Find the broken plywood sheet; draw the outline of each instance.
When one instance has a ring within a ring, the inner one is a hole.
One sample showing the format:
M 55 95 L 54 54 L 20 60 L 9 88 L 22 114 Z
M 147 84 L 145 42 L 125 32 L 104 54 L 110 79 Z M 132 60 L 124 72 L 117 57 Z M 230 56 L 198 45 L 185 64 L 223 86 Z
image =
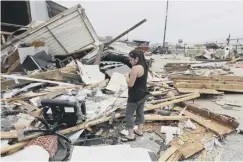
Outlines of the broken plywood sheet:
M 160 156 L 160 157 L 158 161 L 161 162 L 167 161 L 167 160 L 177 149 L 177 147 L 173 146 L 171 146 L 171 147 L 166 150 L 166 151 L 162 153 L 161 151 Z
M 102 82 L 104 79 L 105 81 L 105 76 L 104 74 L 100 72 L 99 67 L 98 65 L 84 65 L 79 61 L 77 61 L 78 67 L 79 67 L 80 77 L 81 77 L 83 82 L 86 84 L 94 84 Z
M 182 108 L 187 106 L 187 110 L 190 110 L 188 111 L 195 113 L 193 114 L 198 114 L 206 118 L 208 118 L 216 121 L 224 125 L 226 125 L 234 129 L 236 129 L 239 125 L 239 124 L 236 120 L 236 119 L 229 116 L 224 115 L 216 113 L 211 111 L 206 108 L 202 108 L 198 107 L 198 105 L 193 104 L 189 104 L 189 105 L 183 102 L 184 103 L 181 103 Z
M 214 89 L 204 89 L 190 88 L 177 88 L 177 90 L 181 93 L 190 93 L 197 92 L 201 94 L 212 94 L 216 95 L 225 94 L 222 92 L 220 92 Z
M 193 142 L 189 144 L 187 144 L 180 149 L 180 151 L 184 157 L 185 158 L 187 159 L 188 158 L 200 151 L 204 149 L 204 147 L 202 143 L 197 141 L 196 141 L 194 142 Z
M 214 120 L 209 120 L 211 119 L 198 115 L 197 115 L 186 110 L 182 113 L 187 116 L 201 125 L 211 130 L 215 133 L 219 135 L 223 135 L 231 133 L 233 131 L 232 127 L 228 126 L 224 124 L 222 124 Z
M 181 155 L 180 151 L 177 150 L 175 153 L 173 153 L 167 161 L 170 162 L 174 162 L 179 161 L 182 156 L 182 153 Z
M 128 87 L 126 79 L 124 75 L 116 72 L 114 72 L 106 88 L 106 89 L 111 91 L 115 93 L 119 93 L 121 90 L 121 92 L 120 96 L 123 97 L 128 97 Z

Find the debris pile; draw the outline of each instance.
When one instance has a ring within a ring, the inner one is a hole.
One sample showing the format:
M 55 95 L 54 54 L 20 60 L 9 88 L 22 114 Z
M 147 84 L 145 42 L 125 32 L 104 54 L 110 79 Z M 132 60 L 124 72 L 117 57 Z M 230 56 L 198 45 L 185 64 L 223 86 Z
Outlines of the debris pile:
M 1 84 L 1 155 L 4 160 L 35 160 L 39 156 L 44 161 L 54 161 L 69 160 L 73 161 L 88 160 L 141 160 L 152 161 L 149 155 L 151 151 L 143 148 L 133 148 L 128 145 L 119 145 L 124 132 L 125 109 L 128 95 L 128 86 L 124 74 L 129 73 L 132 67 L 127 57 L 129 52 L 136 47 L 125 47 L 117 40 L 146 21 L 145 19 L 110 41 L 104 43 L 100 42 L 82 7 L 78 5 L 29 30 L 3 45 L 1 59 L 2 63 Z M 209 150 L 216 146 L 221 146 L 218 140 L 222 140 L 227 135 L 233 132 L 239 125 L 234 118 L 214 113 L 191 104 L 187 101 L 200 97 L 200 94 L 221 94 L 225 92 L 243 92 L 243 77 L 211 75 L 196 76 L 192 74 L 186 74 L 182 75 L 174 74 L 164 78 L 150 69 L 148 79 L 149 97 L 144 108 L 145 118 L 144 132 L 157 134 L 160 138 L 161 149 L 158 156 L 159 161 L 176 161 L 189 158 L 205 149 Z M 187 71 L 188 69 L 217 67 L 221 69 L 226 64 L 185 64 L 175 65 L 171 64 L 165 67 L 171 71 Z

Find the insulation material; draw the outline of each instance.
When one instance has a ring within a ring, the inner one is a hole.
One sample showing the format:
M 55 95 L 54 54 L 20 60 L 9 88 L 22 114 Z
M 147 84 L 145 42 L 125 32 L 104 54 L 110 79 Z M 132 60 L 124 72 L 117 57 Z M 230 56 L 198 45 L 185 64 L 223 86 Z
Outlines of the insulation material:
M 222 145 L 218 140 L 218 139 L 214 137 L 208 142 L 204 143 L 204 145 L 205 149 L 210 151 L 214 149 L 215 145 L 216 146 L 222 147 Z
M 189 118 L 186 122 L 184 122 L 183 126 L 184 128 L 188 128 L 194 130 L 196 130 L 196 125 L 194 123 L 193 124 Z
M 57 136 L 53 135 L 48 135 L 46 136 L 41 136 L 29 142 L 28 146 L 35 145 L 39 146 L 43 148 L 49 153 L 50 157 L 54 157 L 57 151 L 58 141 L 58 140 Z

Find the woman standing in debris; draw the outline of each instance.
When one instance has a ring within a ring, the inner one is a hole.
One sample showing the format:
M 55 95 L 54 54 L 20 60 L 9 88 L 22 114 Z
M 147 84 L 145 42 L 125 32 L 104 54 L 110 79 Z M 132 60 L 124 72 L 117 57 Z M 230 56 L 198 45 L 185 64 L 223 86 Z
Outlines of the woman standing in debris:
M 130 75 L 129 74 L 125 74 L 128 85 L 128 99 L 127 103 L 125 121 L 126 119 L 126 126 L 128 130 L 129 134 L 125 137 L 125 141 L 130 141 L 135 140 L 135 136 L 134 133 L 139 136 L 142 136 L 143 134 L 142 128 L 145 121 L 144 116 L 144 107 L 146 99 L 148 98 L 149 92 L 147 88 L 148 64 L 147 66 L 147 64 L 143 52 L 138 50 L 134 50 L 129 53 L 129 60 L 132 65 L 132 67 Z M 138 125 L 138 129 L 134 130 L 134 123 Z M 133 116 L 136 111 L 136 116 L 135 123 Z

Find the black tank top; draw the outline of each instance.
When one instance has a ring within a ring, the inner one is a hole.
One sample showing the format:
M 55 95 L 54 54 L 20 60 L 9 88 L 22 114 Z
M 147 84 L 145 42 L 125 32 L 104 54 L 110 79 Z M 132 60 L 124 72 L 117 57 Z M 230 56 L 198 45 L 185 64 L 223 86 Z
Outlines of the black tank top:
M 149 94 L 149 92 L 147 88 L 147 83 L 148 71 L 147 69 L 146 71 L 144 67 L 144 73 L 141 77 L 136 78 L 136 80 L 133 87 L 129 87 L 128 90 L 128 102 L 136 102 L 142 99 L 147 95 Z

